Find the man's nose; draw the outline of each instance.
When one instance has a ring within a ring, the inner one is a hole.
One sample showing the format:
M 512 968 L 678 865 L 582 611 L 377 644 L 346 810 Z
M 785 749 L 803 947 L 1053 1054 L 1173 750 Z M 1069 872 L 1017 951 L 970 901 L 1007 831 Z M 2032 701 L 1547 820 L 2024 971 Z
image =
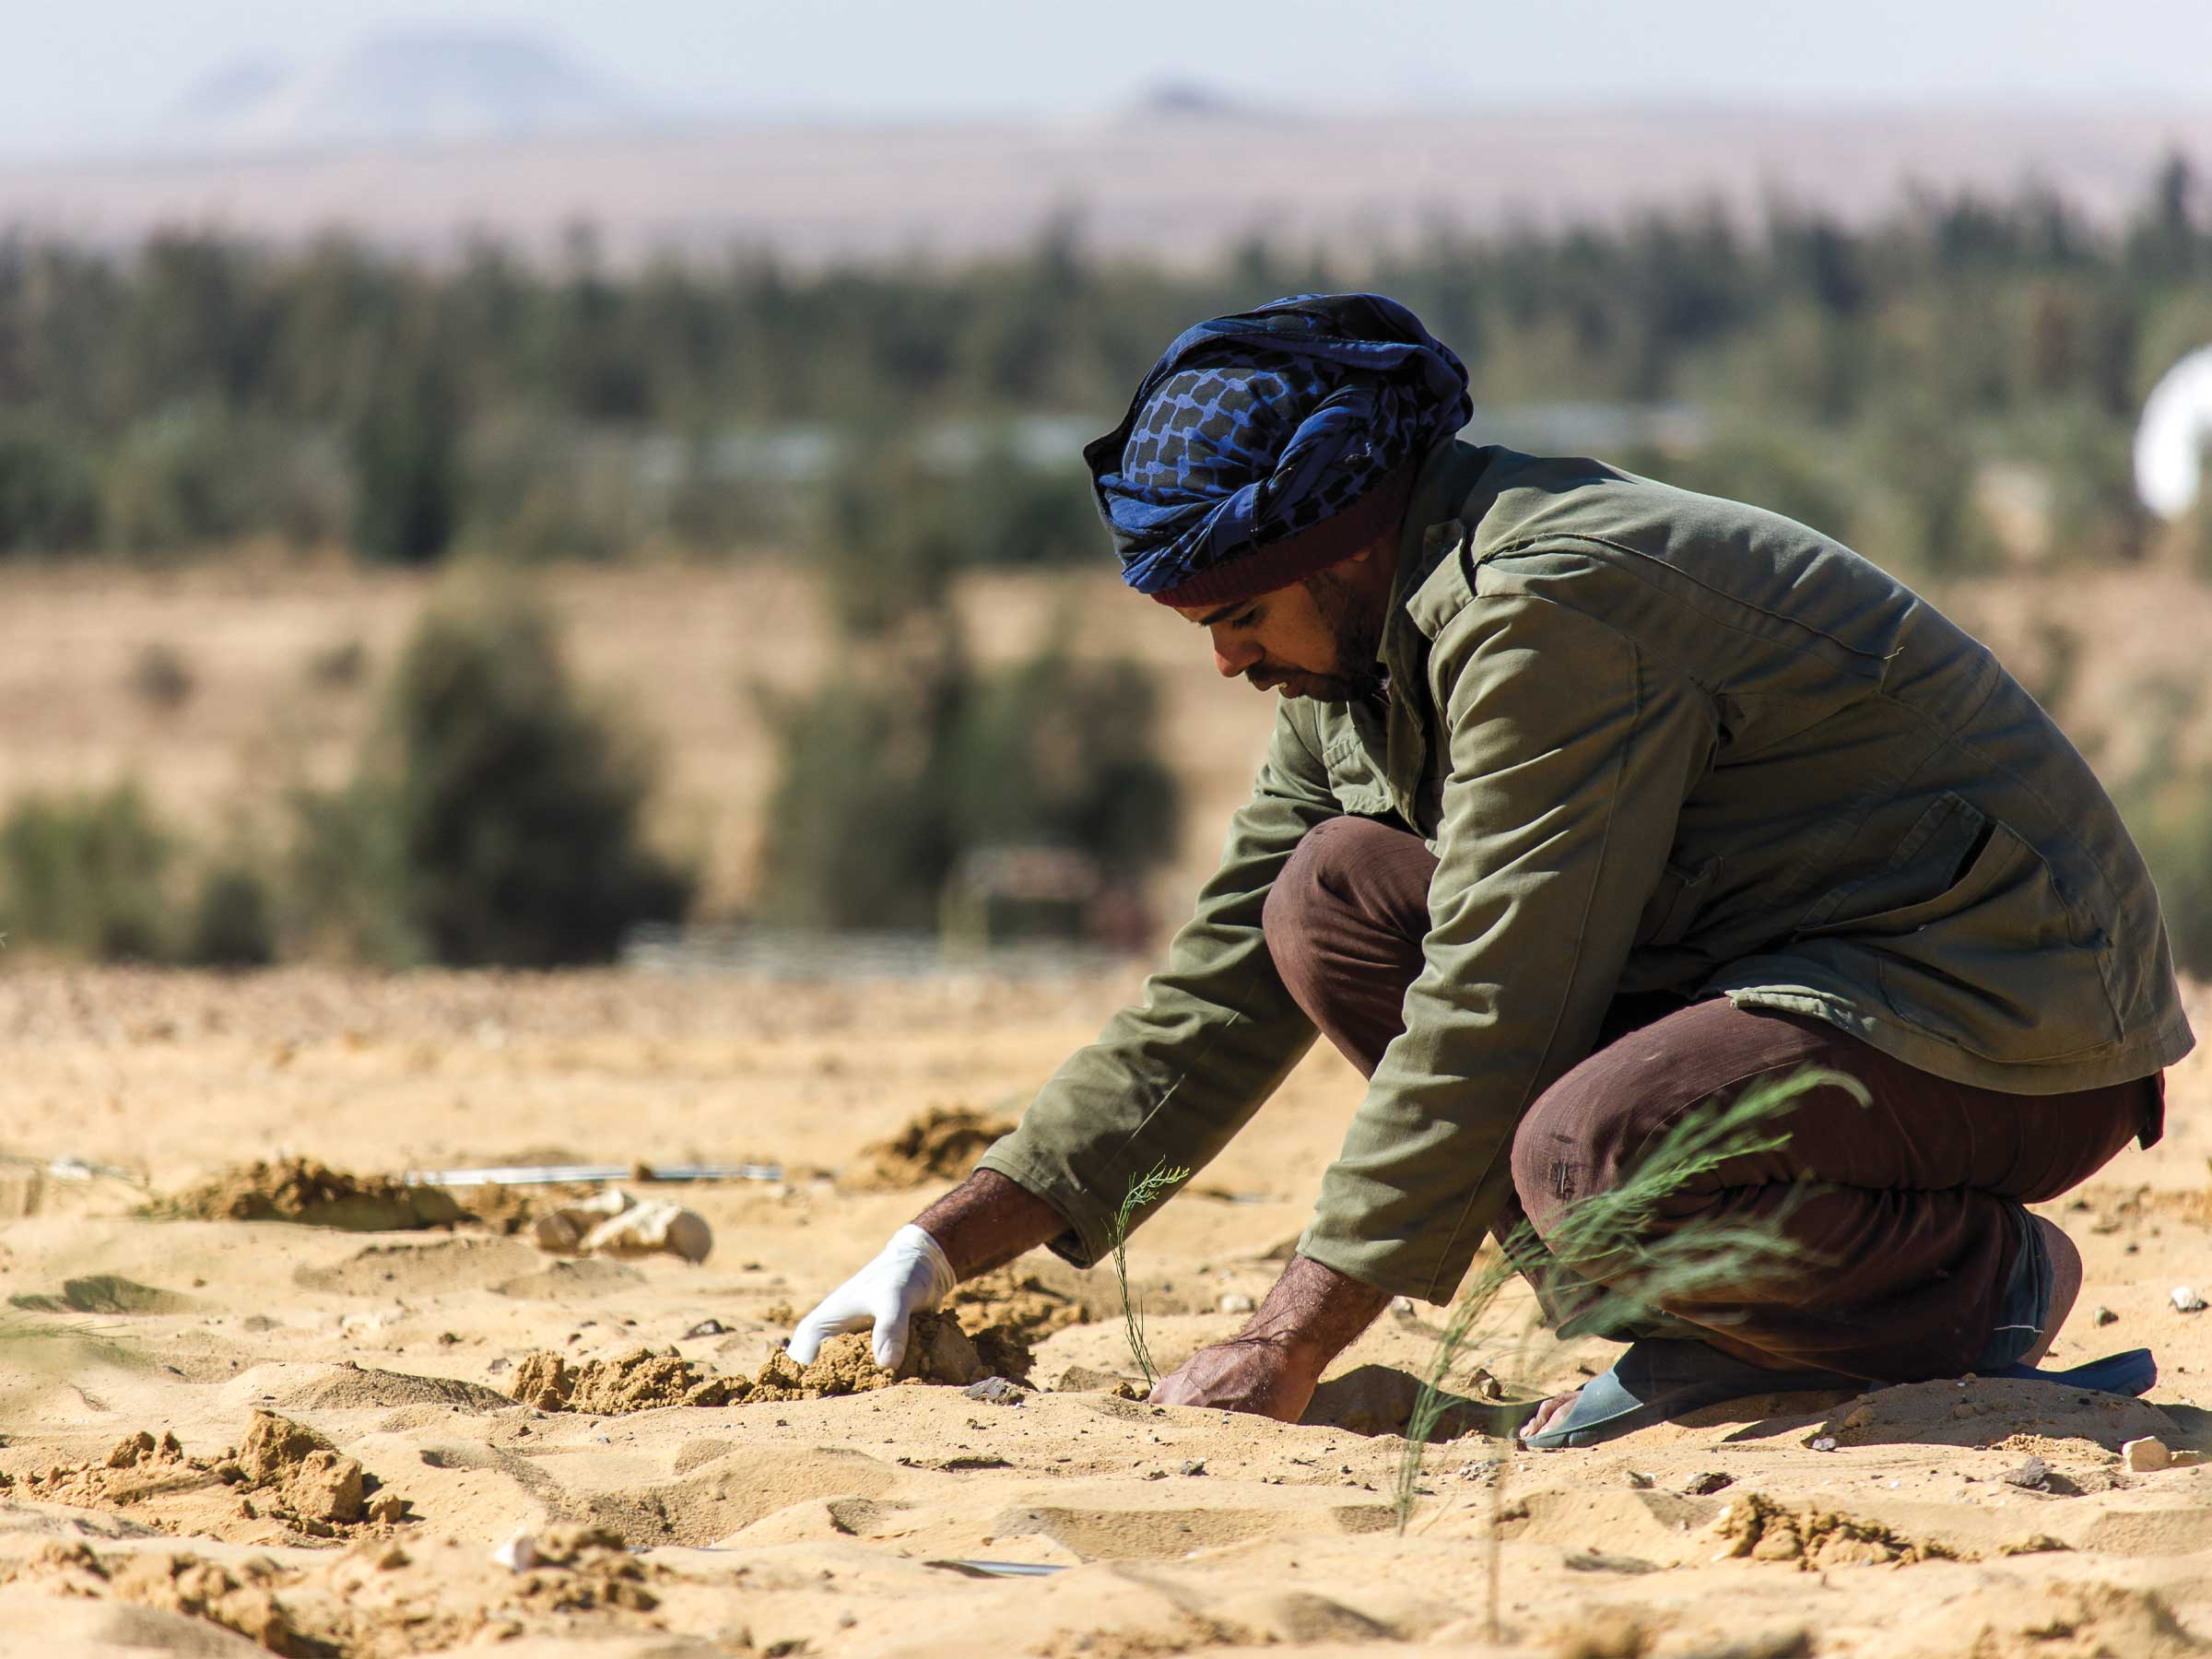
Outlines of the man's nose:
M 1263 653 L 1253 641 L 1224 642 L 1217 637 L 1213 643 L 1213 656 L 1217 673 L 1225 677 L 1238 677 L 1259 661 Z

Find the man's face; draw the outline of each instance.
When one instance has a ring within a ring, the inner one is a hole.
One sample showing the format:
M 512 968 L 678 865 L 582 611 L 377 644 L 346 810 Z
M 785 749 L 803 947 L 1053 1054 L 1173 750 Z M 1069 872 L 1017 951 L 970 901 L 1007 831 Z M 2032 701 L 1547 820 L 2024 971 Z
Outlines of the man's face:
M 1384 612 L 1366 555 L 1306 580 L 1253 598 L 1211 606 L 1175 607 L 1183 618 L 1209 629 L 1216 668 L 1225 677 L 1242 677 L 1258 689 L 1327 701 L 1350 701 L 1374 694 L 1382 681 L 1379 655 Z

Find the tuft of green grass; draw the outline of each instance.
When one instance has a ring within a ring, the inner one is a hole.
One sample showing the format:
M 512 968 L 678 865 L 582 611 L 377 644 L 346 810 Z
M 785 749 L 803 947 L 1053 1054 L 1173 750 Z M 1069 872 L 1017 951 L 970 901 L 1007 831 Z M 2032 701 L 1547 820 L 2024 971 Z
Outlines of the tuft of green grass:
M 1126 1246 L 1127 1233 L 1135 1217 L 1161 1199 L 1192 1173 L 1187 1168 L 1165 1169 L 1158 1162 L 1148 1173 L 1131 1182 L 1114 1222 L 1112 1234 L 1113 1265 L 1121 1295 L 1127 1340 L 1133 1359 L 1142 1371 L 1148 1390 L 1157 1378 L 1144 1334 L 1141 1302 L 1132 1294 L 1127 1269 Z
M 1818 1088 L 1839 1087 L 1865 1107 L 1871 1098 L 1857 1079 L 1833 1070 L 1807 1067 L 1783 1077 L 1764 1079 L 1731 1102 L 1686 1113 L 1622 1185 L 1569 1205 L 1547 1239 L 1539 1240 L 1525 1221 L 1456 1298 L 1422 1378 L 1408 1424 L 1394 1498 L 1401 1535 L 1411 1518 L 1429 1442 L 1455 1400 L 1449 1385 L 1463 1355 L 1483 1335 L 1525 1352 L 1536 1337 L 1531 1326 L 1515 1345 L 1508 1333 L 1484 1331 L 1497 1298 L 1518 1271 L 1513 1263 L 1548 1254 L 1590 1281 L 1590 1296 L 1551 1338 L 1587 1330 L 1621 1327 L 1650 1319 L 1666 1302 L 1744 1281 L 1794 1260 L 1798 1251 L 1772 1224 L 1689 1223 L 1654 1241 L 1650 1226 L 1662 1203 L 1688 1183 L 1733 1159 L 1781 1148 L 1790 1137 L 1776 1121 L 1799 1097 Z M 1500 1487 L 1511 1464 L 1512 1430 L 1500 1422 L 1510 1453 L 1500 1465 Z

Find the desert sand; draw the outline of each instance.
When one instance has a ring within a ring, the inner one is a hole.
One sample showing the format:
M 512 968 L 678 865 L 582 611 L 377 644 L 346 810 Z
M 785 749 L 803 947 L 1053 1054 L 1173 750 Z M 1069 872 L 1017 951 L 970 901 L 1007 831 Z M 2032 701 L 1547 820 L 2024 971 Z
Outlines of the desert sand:
M 1440 1310 L 1401 1304 L 1345 1356 L 1300 1427 L 1133 1401 L 1115 1282 L 1035 1255 L 957 1314 L 971 1331 L 1012 1321 L 1034 1348 L 1028 1389 L 913 1382 L 811 1399 L 758 1386 L 792 1320 L 935 1194 L 928 1144 L 864 1152 L 935 1111 L 1004 1115 L 1134 987 L 1134 975 L 1010 983 L 980 979 L 823 987 L 635 975 L 370 977 L 291 970 L 242 979 L 22 969 L 0 982 L 9 1060 L 5 1151 L 134 1171 L 79 1181 L 0 1165 L 0 1653 L 401 1654 L 478 1650 L 521 1654 L 1146 1655 L 1257 1651 L 1494 1654 L 2142 1656 L 2212 1652 L 2212 1313 L 2176 1311 L 2174 1286 L 2212 1290 L 2212 1065 L 2194 1057 L 2173 1076 L 2170 1135 L 2048 1211 L 2082 1246 L 2088 1279 L 2055 1360 L 2153 1346 L 2164 1375 L 2140 1403 L 1987 1380 L 1747 1401 L 1585 1452 L 1522 1453 L 1475 1430 L 1430 1449 L 1406 1533 L 1392 1505 L 1406 1398 L 1434 1349 Z M 1159 1364 L 1230 1333 L 1271 1281 L 1359 1094 L 1350 1068 L 1317 1051 L 1238 1143 L 1130 1241 L 1130 1267 Z M 515 1161 L 771 1164 L 780 1178 L 629 1186 L 697 1209 L 715 1233 L 707 1260 L 556 1256 L 532 1243 L 523 1209 L 559 1196 L 455 1194 L 478 1221 L 386 1210 L 380 1231 L 233 1218 L 241 1168 L 293 1155 L 361 1176 Z M 1535 1338 L 1516 1301 L 1472 1355 L 1516 1398 L 1571 1383 L 1610 1350 Z M 2130 1472 L 2119 1446 L 2152 1435 L 2183 1456 L 2171 1468 Z M 1062 1571 L 974 1577 L 976 1559 Z M 546 1377 L 594 1378 L 563 1406 Z

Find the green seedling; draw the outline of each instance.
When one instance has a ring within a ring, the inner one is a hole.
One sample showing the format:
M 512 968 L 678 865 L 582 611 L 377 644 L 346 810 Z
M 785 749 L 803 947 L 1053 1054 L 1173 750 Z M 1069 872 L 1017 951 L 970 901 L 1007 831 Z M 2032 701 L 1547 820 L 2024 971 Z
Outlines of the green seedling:
M 1126 1237 L 1135 1218 L 1191 1175 L 1187 1168 L 1166 1170 L 1158 1162 L 1148 1173 L 1131 1182 L 1112 1230 L 1112 1257 L 1124 1314 L 1125 1332 L 1131 1354 L 1143 1374 L 1147 1391 L 1158 1379 L 1145 1338 L 1141 1303 L 1132 1291 L 1127 1269 Z

